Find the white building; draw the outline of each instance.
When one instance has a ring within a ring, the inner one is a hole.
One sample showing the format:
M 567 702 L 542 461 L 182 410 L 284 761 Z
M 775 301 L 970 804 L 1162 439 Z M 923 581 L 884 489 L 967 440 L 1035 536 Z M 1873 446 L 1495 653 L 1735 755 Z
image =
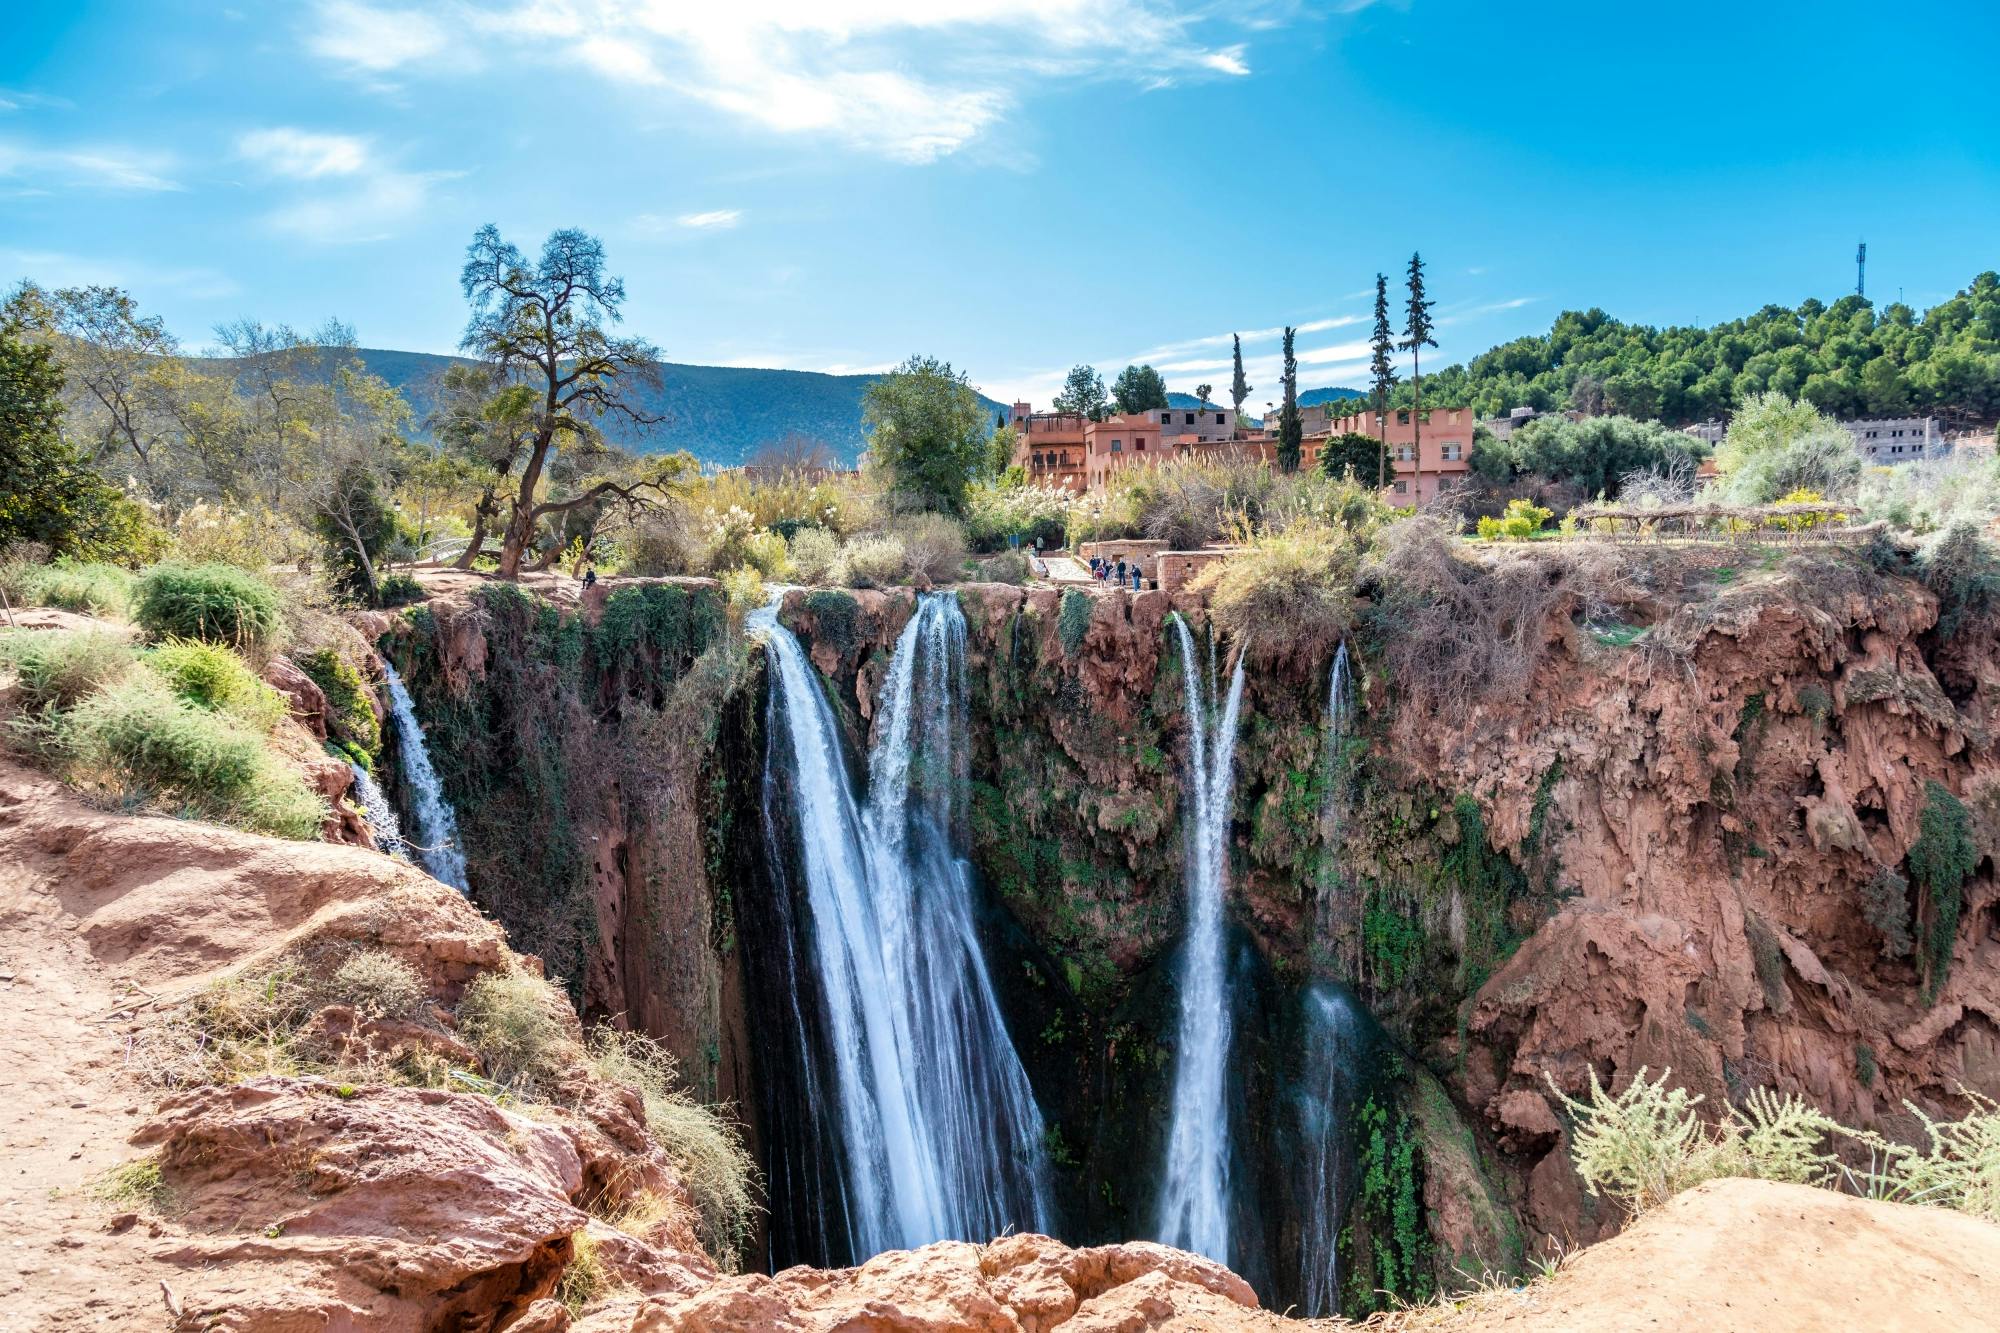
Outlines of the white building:
M 1951 451 L 1950 443 L 1941 435 L 1936 417 L 1906 417 L 1861 419 L 1840 423 L 1848 430 L 1864 460 L 1871 465 L 1889 465 L 1947 456 Z

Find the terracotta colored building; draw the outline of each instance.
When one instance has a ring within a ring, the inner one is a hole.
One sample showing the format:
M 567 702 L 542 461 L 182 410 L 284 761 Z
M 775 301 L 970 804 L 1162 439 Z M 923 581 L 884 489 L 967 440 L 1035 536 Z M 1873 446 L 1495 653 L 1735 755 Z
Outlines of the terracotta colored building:
M 1034 413 L 1029 403 L 1017 402 L 1013 406 L 1011 423 L 1018 433 L 1012 463 L 1023 468 L 1032 484 L 1081 491 L 1085 486 L 1085 438 L 1088 421 L 1083 415 L 1071 413 Z
M 1468 474 L 1476 419 L 1470 408 L 1425 408 L 1419 423 L 1410 409 L 1391 409 L 1384 418 L 1371 411 L 1359 411 L 1331 420 L 1329 434 L 1359 433 L 1387 440 L 1395 476 L 1385 496 L 1397 506 L 1421 505 L 1435 498 L 1439 491 Z M 1422 457 L 1418 461 L 1416 438 L 1420 424 Z
M 1144 414 L 1118 414 L 1099 422 L 1086 422 L 1084 429 L 1084 471 L 1086 489 L 1097 489 L 1115 473 L 1134 466 L 1148 466 L 1160 461 L 1167 455 L 1162 445 L 1160 423 Z

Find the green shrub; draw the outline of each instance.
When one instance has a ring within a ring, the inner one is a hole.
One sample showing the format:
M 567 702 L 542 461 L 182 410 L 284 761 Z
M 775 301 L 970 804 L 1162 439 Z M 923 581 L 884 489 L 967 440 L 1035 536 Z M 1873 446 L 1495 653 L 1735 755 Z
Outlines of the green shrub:
M 377 604 L 384 608 L 397 608 L 426 600 L 428 595 L 423 587 L 413 576 L 406 574 L 394 574 L 382 580 L 377 588 Z
M 1988 624 L 2000 602 L 2000 558 L 1973 523 L 1959 520 L 1923 544 L 1917 562 L 1923 582 L 1939 598 L 1938 635 L 1948 641 L 1969 626 Z
M 1970 815 L 1962 803 L 1937 781 L 1926 780 L 1926 803 L 1920 817 L 1919 834 L 1908 855 L 1911 876 L 1928 900 L 1928 912 L 1918 919 L 1918 960 L 1924 976 L 1925 1003 L 1934 1002 L 1948 977 L 1956 932 L 1963 905 L 1963 886 L 1978 862 L 1978 852 L 1972 836 Z
M 884 535 L 857 537 L 844 547 L 832 571 L 833 581 L 849 587 L 866 588 L 893 586 L 904 581 L 906 566 L 905 546 L 898 537 Z
M 549 982 L 524 972 L 487 972 L 469 985 L 456 1011 L 459 1032 L 479 1056 L 489 1077 L 529 1096 L 552 1091 L 577 1054 L 560 1018 L 568 1004 Z
M 604 1027 L 593 1034 L 589 1049 L 590 1065 L 599 1077 L 632 1087 L 643 1099 L 649 1131 L 674 1160 L 696 1214 L 696 1229 L 705 1250 L 724 1269 L 736 1269 L 754 1223 L 759 1189 L 755 1164 L 738 1131 L 719 1109 L 696 1102 L 680 1085 L 672 1057 L 655 1042 L 641 1034 Z
M 244 570 L 220 564 L 190 566 L 167 564 L 156 566 L 139 581 L 135 619 L 154 637 L 194 639 L 225 643 L 239 649 L 262 650 L 271 644 L 282 621 L 282 607 L 277 593 L 266 581 Z
M 116 565 L 60 560 L 51 565 L 16 565 L 0 576 L 0 584 L 17 605 L 46 606 L 92 615 L 124 617 L 129 611 L 135 579 L 130 572 Z
M 728 605 L 732 611 L 739 613 L 750 611 L 762 606 L 767 600 L 763 577 L 755 567 L 746 564 L 723 572 L 718 579 Z
M 1913 946 L 1907 890 L 1908 880 L 1891 867 L 1882 866 L 1861 887 L 1863 918 L 1883 936 L 1882 953 L 1887 958 L 1909 957 Z
M 301 656 L 294 664 L 319 687 L 326 699 L 326 722 L 329 732 L 336 740 L 361 749 L 372 758 L 380 752 L 381 730 L 372 695 L 359 671 L 332 649 L 321 649 Z
M 814 639 L 831 644 L 838 653 L 845 655 L 855 644 L 859 630 L 859 604 L 851 594 L 837 589 L 816 589 L 806 595 L 805 608 L 814 617 Z
M 1006 546 L 1016 536 L 1024 546 L 1032 546 L 1039 537 L 1045 549 L 1059 549 L 1065 542 L 1069 512 L 1077 497 L 1061 488 L 991 483 L 971 487 L 966 494 L 966 533 L 975 550 L 994 551 Z
M 803 527 L 796 530 L 788 540 L 789 558 L 793 578 L 807 585 L 823 583 L 829 578 L 840 556 L 840 544 L 836 534 L 819 527 Z
M 1016 585 L 1026 583 L 1029 573 L 1027 556 L 1015 551 L 1003 551 L 979 562 L 977 568 L 978 581 Z
M 1529 499 L 1518 497 L 1509 501 L 1502 517 L 1481 517 L 1477 525 L 1479 538 L 1486 540 L 1528 540 L 1543 529 L 1553 514 L 1552 510 L 1535 504 Z
M 15 631 L 0 635 L 0 657 L 17 675 L 20 700 L 25 711 L 66 710 L 122 677 L 132 666 L 136 653 L 121 639 L 104 633 L 81 631 Z
M 609 1293 L 614 1285 L 612 1273 L 603 1256 L 599 1241 L 584 1230 L 578 1230 L 571 1235 L 572 1247 L 570 1260 L 563 1270 L 555 1291 L 556 1298 L 572 1318 L 580 1317 L 587 1308 Z
M 1057 622 L 1058 635 L 1066 654 L 1073 657 L 1083 645 L 1093 617 L 1093 605 L 1091 595 L 1073 587 L 1065 589 L 1059 603 Z
M 170 640 L 146 653 L 147 664 L 166 681 L 177 697 L 211 712 L 227 713 L 262 733 L 268 733 L 286 713 L 286 703 L 277 691 L 253 674 L 236 654 L 220 645 L 196 641 Z
M 326 813 L 323 801 L 300 774 L 268 751 L 261 738 L 223 715 L 191 705 L 175 695 L 164 680 L 150 671 L 134 672 L 77 705 L 63 722 L 65 745 L 81 769 L 131 796 L 146 798 L 278 836 L 304 840 L 317 838 Z

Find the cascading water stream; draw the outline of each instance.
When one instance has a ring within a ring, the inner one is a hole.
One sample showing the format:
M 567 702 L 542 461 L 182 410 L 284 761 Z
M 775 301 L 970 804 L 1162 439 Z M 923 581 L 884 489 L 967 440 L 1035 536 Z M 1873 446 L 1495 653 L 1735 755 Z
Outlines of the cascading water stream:
M 831 1093 L 839 1169 L 827 1181 L 824 1162 L 786 1164 L 802 1178 L 819 1174 L 820 1211 L 838 1221 L 850 1259 L 947 1238 L 986 1240 L 1010 1228 L 1049 1226 L 1042 1116 L 1001 1016 L 975 930 L 972 874 L 964 857 L 969 766 L 963 618 L 954 595 L 925 594 L 895 647 L 881 692 L 865 803 L 855 792 L 836 719 L 798 640 L 777 621 L 777 600 L 749 617 L 749 627 L 763 636 L 771 669 L 766 780 L 767 836 L 781 819 L 793 825 L 805 910 L 799 923 L 783 903 L 779 968 L 812 960 L 811 979 L 786 978 L 792 1047 L 807 1060 L 820 1051 L 828 1068 L 804 1070 L 805 1079 Z M 786 847 L 774 845 L 774 865 L 791 863 Z M 796 1109 L 808 1117 L 821 1111 L 817 1102 Z
M 1227 887 L 1228 839 L 1233 791 L 1233 761 L 1245 674 L 1243 656 L 1239 653 L 1219 715 L 1214 707 L 1214 659 L 1206 689 L 1185 620 L 1173 616 L 1183 671 L 1188 741 L 1185 831 L 1188 928 L 1181 977 L 1177 1057 L 1159 1223 L 1161 1241 L 1230 1263 L 1230 1128 L 1227 1095 L 1227 1070 L 1232 1034 L 1225 961 L 1224 903 Z
M 360 801 L 363 812 L 379 851 L 399 859 L 405 859 L 399 824 L 393 808 L 386 795 L 368 772 L 357 764 L 351 764 L 355 791 Z
M 408 841 L 426 871 L 436 879 L 464 892 L 468 888 L 464 856 L 459 846 L 456 819 L 429 756 L 422 725 L 418 722 L 412 700 L 393 664 L 384 658 L 381 663 L 396 728 L 401 775 L 408 793 L 415 837 Z
M 1300 1082 L 1294 1101 L 1300 1157 L 1292 1165 L 1298 1193 L 1300 1236 L 1300 1293 L 1303 1314 L 1309 1318 L 1332 1316 L 1340 1311 L 1337 1241 L 1344 1219 L 1351 1169 L 1351 1141 L 1346 1122 L 1354 1100 L 1353 1076 L 1360 1042 L 1360 1024 L 1352 1001 L 1342 992 L 1328 985 L 1315 985 L 1303 993 L 1303 1038 Z

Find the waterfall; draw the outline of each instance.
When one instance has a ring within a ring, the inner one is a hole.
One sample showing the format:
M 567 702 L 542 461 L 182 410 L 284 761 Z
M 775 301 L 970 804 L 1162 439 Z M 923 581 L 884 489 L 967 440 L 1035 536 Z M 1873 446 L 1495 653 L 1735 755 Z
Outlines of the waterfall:
M 1219 716 L 1214 707 L 1214 658 L 1205 690 L 1191 635 L 1182 616 L 1173 616 L 1182 664 L 1187 722 L 1186 793 L 1183 817 L 1189 921 L 1181 977 L 1177 1054 L 1159 1230 L 1162 1241 L 1229 1263 L 1230 1127 L 1226 1092 L 1231 1023 L 1225 972 L 1224 906 L 1232 796 L 1232 767 L 1244 680 L 1243 654 L 1239 653 Z
M 428 754 L 423 729 L 416 717 L 413 702 L 393 664 L 383 657 L 381 664 L 397 731 L 397 745 L 402 779 L 407 790 L 415 837 L 407 841 L 426 871 L 436 879 L 464 892 L 467 888 L 465 859 L 458 843 L 456 820 Z
M 1339 989 L 1320 983 L 1303 993 L 1304 1020 L 1300 1081 L 1292 1099 L 1298 1155 L 1293 1164 L 1300 1229 L 1300 1295 L 1305 1317 L 1332 1317 L 1340 1310 L 1336 1243 L 1344 1220 L 1352 1166 L 1351 1139 L 1347 1127 L 1355 1093 L 1354 1076 L 1362 1030 L 1352 1001 Z
M 1343 752 L 1353 714 L 1352 679 L 1346 642 L 1339 644 L 1331 666 L 1322 747 L 1323 795 L 1319 814 L 1322 855 L 1318 876 L 1312 949 L 1319 964 L 1326 941 L 1337 937 L 1334 918 L 1337 896 L 1343 884 L 1336 855 L 1347 807 L 1349 769 Z
M 351 764 L 355 791 L 360 801 L 364 815 L 379 851 L 404 860 L 404 852 L 398 821 L 393 808 L 385 794 L 369 773 L 358 764 Z
M 802 1071 L 806 1082 L 830 1095 L 790 1109 L 794 1115 L 835 1120 L 838 1168 L 831 1183 L 815 1149 L 800 1149 L 784 1165 L 790 1177 L 817 1176 L 821 1197 L 795 1202 L 836 1216 L 849 1259 L 946 1238 L 984 1241 L 1011 1228 L 1049 1228 L 1043 1118 L 1003 1022 L 975 930 L 973 879 L 966 858 L 969 767 L 964 621 L 954 594 L 924 594 L 894 649 L 881 691 L 865 801 L 856 791 L 832 708 L 798 640 L 777 621 L 778 598 L 750 616 L 749 627 L 763 636 L 772 678 L 767 709 L 766 819 L 782 897 L 794 858 L 803 886 L 804 919 L 793 924 L 790 904 L 779 903 L 775 969 L 795 969 L 781 982 L 787 1047 L 809 1063 L 818 1051 L 827 1068 Z M 812 977 L 801 983 L 795 970 L 809 955 Z M 789 823 L 790 840 L 773 831 Z

